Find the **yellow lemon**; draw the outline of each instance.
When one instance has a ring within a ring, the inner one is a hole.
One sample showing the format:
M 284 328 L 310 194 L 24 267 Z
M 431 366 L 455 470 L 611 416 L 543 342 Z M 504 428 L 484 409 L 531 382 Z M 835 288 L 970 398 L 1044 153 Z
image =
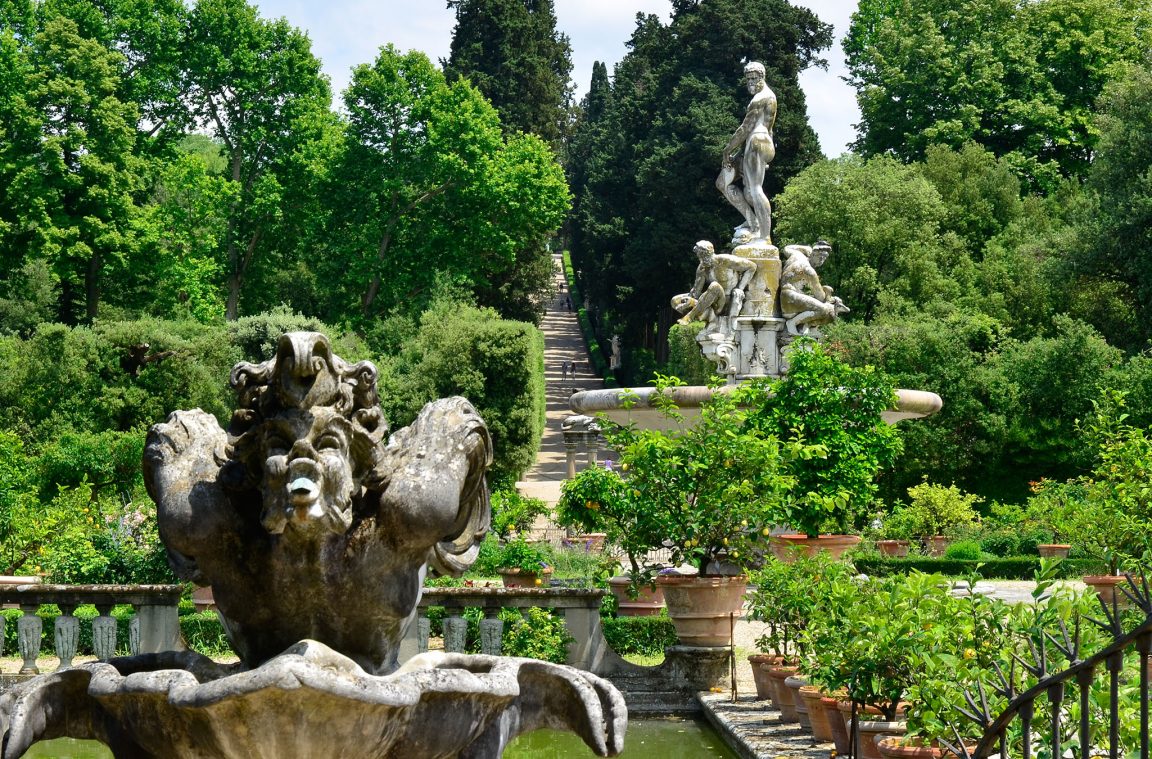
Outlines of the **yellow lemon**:
M 761 534 L 765 537 L 769 537 L 771 533 L 770 528 L 766 527 L 762 529 Z
M 967 660 L 973 659 L 976 655 L 976 651 L 972 648 L 966 648 L 963 653 L 963 658 Z
M 536 578 L 535 581 L 535 585 L 538 586 L 542 586 L 543 582 L 541 578 Z

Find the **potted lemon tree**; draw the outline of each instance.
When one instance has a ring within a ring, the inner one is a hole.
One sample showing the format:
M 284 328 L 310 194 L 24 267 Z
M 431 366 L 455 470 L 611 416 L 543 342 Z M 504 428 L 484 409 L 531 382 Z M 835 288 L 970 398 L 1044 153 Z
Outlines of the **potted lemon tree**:
M 796 480 L 787 470 L 788 459 L 822 453 L 800 441 L 780 441 L 776 436 L 763 434 L 746 423 L 749 413 L 767 398 L 764 386 L 752 385 L 716 393 L 701 406 L 699 416 L 689 423 L 667 394 L 659 393 L 654 405 L 678 427 L 667 432 L 605 422 L 602 428 L 608 447 L 618 453 L 618 464 L 611 469 L 588 469 L 566 484 L 557 510 L 559 523 L 603 532 L 629 556 L 632 582 L 639 585 L 654 579 L 663 592 L 681 642 L 687 645 L 727 646 L 730 636 L 730 614 L 739 610 L 747 580 L 743 570 L 749 560 L 762 553 L 772 524 L 780 522 L 784 500 L 789 498 Z M 652 549 L 666 549 L 672 558 L 665 568 L 645 563 L 643 559 Z M 660 391 L 683 383 L 663 376 L 657 380 Z

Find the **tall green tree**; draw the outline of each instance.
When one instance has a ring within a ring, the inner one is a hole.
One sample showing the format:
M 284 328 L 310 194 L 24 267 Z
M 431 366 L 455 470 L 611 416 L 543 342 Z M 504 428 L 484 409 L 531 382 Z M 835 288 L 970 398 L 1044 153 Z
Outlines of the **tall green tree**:
M 676 0 L 668 24 L 651 15 L 638 17 L 627 55 L 616 67 L 605 116 L 585 121 L 574 141 L 587 140 L 584 184 L 572 187 L 581 204 L 574 222 L 572 255 L 603 328 L 622 333 L 629 355 L 642 348 L 664 357 L 666 332 L 673 320 L 668 298 L 691 282 L 695 261 L 691 253 L 693 242 L 704 237 L 726 244 L 739 218 L 714 187 L 724 145 L 744 116 L 749 96 L 742 84 L 743 64 L 757 59 L 766 66 L 768 83 L 780 101 L 775 133 L 777 155 L 768 172 L 766 191 L 774 196 L 791 176 L 820 157 L 818 142 L 808 123 L 804 96 L 796 81 L 801 70 L 822 63 L 817 54 L 831 43 L 831 29 L 808 10 L 781 0 Z
M 571 102 L 571 47 L 567 36 L 557 31 L 554 0 L 448 0 L 447 7 L 455 10 L 456 20 L 449 58 L 442 65 L 450 81 L 465 76 L 497 109 L 505 129 L 536 134 L 557 148 L 567 132 Z
M 1088 175 L 1088 209 L 1079 226 L 1081 239 L 1075 263 L 1078 270 L 1129 289 L 1133 293 L 1132 304 L 1140 326 L 1135 348 L 1152 336 L 1149 317 L 1152 312 L 1152 109 L 1152 67 L 1131 67 L 1128 75 L 1109 86 L 1101 100 L 1101 112 L 1097 124 L 1101 137 L 1097 155 Z
M 344 99 L 348 117 L 345 141 L 324 196 L 330 199 L 331 221 L 327 237 L 334 242 L 333 253 L 321 267 L 330 273 L 333 294 L 359 305 L 358 314 L 341 313 L 338 317 L 365 320 L 389 313 L 418 314 L 442 286 L 454 284 L 472 292 L 494 285 L 502 275 L 519 276 L 531 262 L 520 258 L 521 251 L 543 251 L 543 242 L 558 228 L 568 209 L 568 195 L 561 170 L 547 146 L 535 135 L 503 136 L 497 111 L 465 80 L 449 83 L 421 52 L 402 54 L 390 46 L 382 49 L 374 64 L 357 66 Z
M 860 134 L 855 147 L 866 155 L 890 152 L 906 160 L 921 159 L 929 145 L 937 143 L 957 148 L 972 140 L 1011 162 L 1017 173 L 1035 187 L 1052 191 L 1062 176 L 1084 176 L 1098 138 L 1092 126 L 1093 103 L 1105 85 L 1120 73 L 1123 62 L 1139 60 L 1148 50 L 1152 33 L 1152 9 L 1141 0 L 861 0 L 843 44 L 861 110 Z
M 8 272 L 20 269 L 29 258 L 49 263 L 63 290 L 60 316 L 68 321 L 91 320 L 98 316 L 103 282 L 112 270 L 127 266 L 136 248 L 135 221 L 139 211 L 134 198 L 143 186 L 142 165 L 136 153 L 138 108 L 119 97 L 122 56 L 81 33 L 78 23 L 66 15 L 45 14 L 42 24 L 24 28 L 20 37 L 15 26 L 0 33 L 0 127 L 6 139 L 0 141 L 0 254 Z
M 222 145 L 229 164 L 228 177 L 239 188 L 229 213 L 221 254 L 226 294 L 225 316 L 232 321 L 240 315 L 243 286 L 257 256 L 276 243 L 270 232 L 283 217 L 285 163 L 310 140 L 314 139 L 330 107 L 331 92 L 306 35 L 283 20 L 265 20 L 243 0 L 200 0 L 191 11 L 181 64 L 187 114 L 192 123 L 209 131 Z

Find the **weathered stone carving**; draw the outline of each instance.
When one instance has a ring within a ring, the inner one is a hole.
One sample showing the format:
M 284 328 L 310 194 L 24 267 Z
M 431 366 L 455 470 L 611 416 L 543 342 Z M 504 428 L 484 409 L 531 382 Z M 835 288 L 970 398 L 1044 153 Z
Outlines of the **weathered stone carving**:
M 748 379 L 780 376 L 788 370 L 783 350 L 797 335 L 820 336 L 818 328 L 850 310 L 821 283 L 815 270 L 826 260 L 829 248 L 822 242 L 812 246 L 793 245 L 785 247 L 786 261 L 782 266 L 780 251 L 771 241 L 771 205 L 762 187 L 766 171 L 775 154 L 772 131 L 777 112 L 777 99 L 765 81 L 765 68 L 754 61 L 744 68 L 746 88 L 752 97 L 743 120 L 726 145 L 716 186 L 745 219 L 734 231 L 731 254 L 715 254 L 712 244 L 702 240 L 695 248 L 700 261 L 691 291 L 672 297 L 672 308 L 682 315 L 679 322 L 705 321 L 705 328 L 695 337 L 705 357 L 717 365 L 717 373 L 731 383 Z
M 490 517 L 484 473 L 491 458 L 491 444 L 484 424 L 466 399 L 455 398 L 429 403 L 410 427 L 397 431 L 385 442 L 387 427 L 377 402 L 374 367 L 368 362 L 350 365 L 333 354 L 327 338 L 317 333 L 292 333 L 281 337 L 275 358 L 260 364 L 239 363 L 230 376 L 240 404 L 226 433 L 201 410 L 177 412 L 150 432 L 145 455 L 145 480 L 158 508 L 158 526 L 179 577 L 213 587 L 216 603 L 240 658 L 255 667 L 305 637 L 322 641 L 354 659 L 369 672 L 381 674 L 394 670 L 400 638 L 419 598 L 426 562 L 445 572 L 458 572 L 471 563 Z
M 190 652 L 169 652 L 114 659 L 36 678 L 0 695 L 0 725 L 5 757 L 19 756 L 37 739 L 64 735 L 105 741 L 117 757 L 225 757 L 408 756 L 499 757 L 515 735 L 544 726 L 571 729 L 601 756 L 621 752 L 628 710 L 613 685 L 587 672 L 535 660 L 421 653 L 397 670 L 399 642 L 416 614 L 427 566 L 457 573 L 472 563 L 491 519 L 484 473 L 491 460 L 491 442 L 482 419 L 463 397 L 429 403 L 411 426 L 390 434 L 378 404 L 373 364 L 341 361 L 323 334 L 291 333 L 281 337 L 275 358 L 259 364 L 239 363 L 230 376 L 239 402 L 227 432 L 203 410 L 177 411 L 149 432 L 144 461 L 146 485 L 158 508 L 158 525 L 173 568 L 181 578 L 211 585 L 223 623 L 242 662 L 229 668 Z M 39 633 L 40 619 L 30 611 L 19 621 L 21 641 Z
M 781 277 L 780 294 L 780 309 L 790 335 L 819 335 L 815 328 L 832 322 L 841 314 L 849 311 L 840 298 L 833 295 L 833 288 L 822 284 L 816 271 L 826 261 L 831 249 L 827 243 L 821 241 L 811 246 L 793 245 L 784 247 L 785 261 Z
M 683 314 L 680 323 L 685 324 L 700 320 L 706 323 L 705 332 L 731 333 L 730 317 L 739 316 L 743 307 L 746 291 L 756 271 L 756 264 L 748 259 L 726 254 L 715 255 L 714 246 L 709 241 L 703 240 L 696 243 L 694 250 L 699 260 L 695 280 L 689 293 L 673 296 L 672 307 Z
M 777 98 L 765 81 L 765 68 L 760 62 L 749 62 L 744 69 L 746 87 L 752 98 L 747 107 L 745 118 L 725 146 L 721 171 L 715 183 L 722 194 L 744 217 L 744 223 L 736 229 L 737 235 L 746 230 L 756 239 L 763 239 L 771 244 L 771 207 L 763 185 L 768 166 L 775 156 L 773 130 L 777 109 Z M 739 178 L 741 185 L 735 184 Z

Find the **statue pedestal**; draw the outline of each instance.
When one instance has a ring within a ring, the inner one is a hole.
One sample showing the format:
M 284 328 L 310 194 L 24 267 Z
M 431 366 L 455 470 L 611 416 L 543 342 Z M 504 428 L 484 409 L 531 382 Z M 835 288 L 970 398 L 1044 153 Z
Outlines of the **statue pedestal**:
M 696 338 L 705 357 L 717 364 L 717 373 L 727 379 L 730 384 L 747 379 L 779 377 L 783 372 L 784 363 L 780 352 L 783 345 L 779 338 L 784 329 L 784 320 L 778 317 L 756 316 L 741 316 L 734 319 L 721 317 L 722 330 L 713 331 L 704 330 Z

